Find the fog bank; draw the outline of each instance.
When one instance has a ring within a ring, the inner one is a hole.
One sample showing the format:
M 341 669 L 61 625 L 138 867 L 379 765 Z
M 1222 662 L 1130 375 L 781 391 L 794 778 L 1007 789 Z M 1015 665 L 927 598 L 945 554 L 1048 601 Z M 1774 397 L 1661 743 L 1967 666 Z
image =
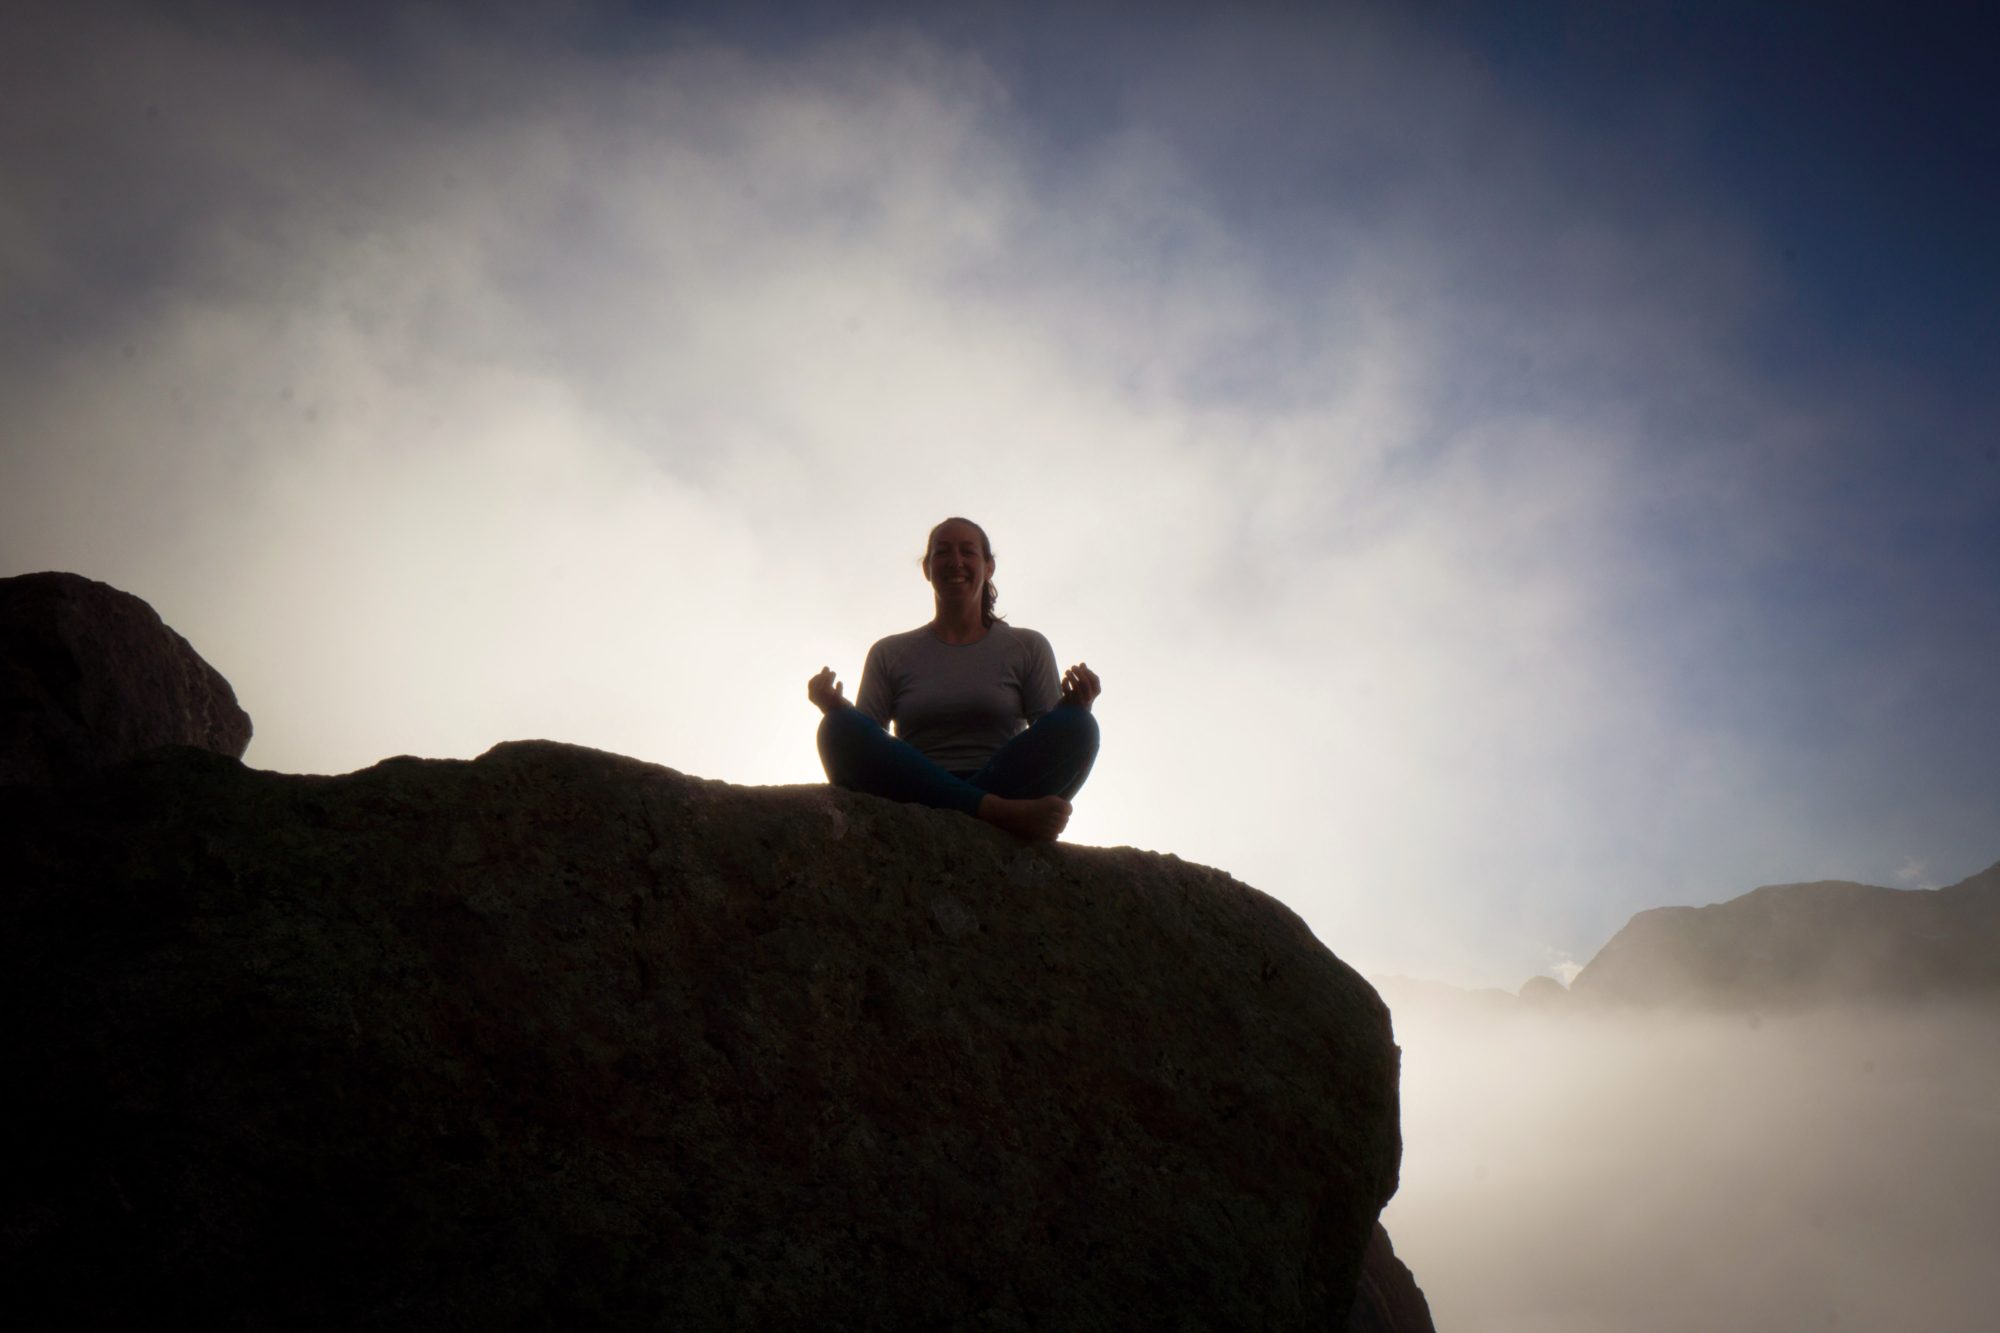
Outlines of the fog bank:
M 2000 1015 L 1970 1011 L 1834 1011 L 1759 1017 L 1538 1014 L 1527 1009 L 1405 1002 L 1395 1016 L 1405 1061 L 1403 1186 L 1383 1218 L 1430 1300 L 1438 1327 L 1456 1333 L 1816 1329 L 1984 1330 L 2000 1302 L 2000 1275 L 1991 1261 L 2000 1213 Z

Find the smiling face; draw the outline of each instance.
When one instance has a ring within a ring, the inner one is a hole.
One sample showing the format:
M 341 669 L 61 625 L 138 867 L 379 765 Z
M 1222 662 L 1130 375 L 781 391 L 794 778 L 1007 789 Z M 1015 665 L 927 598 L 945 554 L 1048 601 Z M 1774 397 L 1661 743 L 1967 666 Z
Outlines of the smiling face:
M 963 602 L 976 609 L 981 605 L 982 590 L 996 568 L 985 535 L 976 525 L 961 519 L 952 519 L 934 528 L 924 560 L 924 573 L 932 584 L 940 607 Z

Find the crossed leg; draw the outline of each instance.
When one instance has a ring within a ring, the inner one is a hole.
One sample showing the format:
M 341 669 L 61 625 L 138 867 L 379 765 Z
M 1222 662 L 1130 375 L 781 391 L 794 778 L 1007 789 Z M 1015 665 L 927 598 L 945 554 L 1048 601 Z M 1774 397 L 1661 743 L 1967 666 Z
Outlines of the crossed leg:
M 1088 776 L 1099 746 L 1098 725 L 1087 709 L 1062 704 L 1005 744 L 975 775 L 950 774 L 857 709 L 848 707 L 831 709 L 819 725 L 818 748 L 830 782 L 847 789 L 969 814 L 1029 840 L 1054 840 L 1067 824 L 1071 800 Z

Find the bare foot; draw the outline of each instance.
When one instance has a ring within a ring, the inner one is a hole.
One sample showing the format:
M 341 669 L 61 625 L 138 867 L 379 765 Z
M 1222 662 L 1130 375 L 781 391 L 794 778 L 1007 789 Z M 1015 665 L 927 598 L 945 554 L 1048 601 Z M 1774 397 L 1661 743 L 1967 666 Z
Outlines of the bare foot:
M 1012 799 L 989 795 L 983 798 L 976 812 L 977 817 L 1021 838 L 1032 841 L 1054 841 L 1064 829 L 1072 809 L 1069 802 L 1058 796 L 1029 799 Z

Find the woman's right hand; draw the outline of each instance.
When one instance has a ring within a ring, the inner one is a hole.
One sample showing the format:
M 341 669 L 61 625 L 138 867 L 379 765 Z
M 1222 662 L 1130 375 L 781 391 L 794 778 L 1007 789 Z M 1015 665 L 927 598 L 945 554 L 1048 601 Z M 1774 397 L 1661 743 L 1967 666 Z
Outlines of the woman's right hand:
M 1101 680 L 1085 663 L 1079 663 L 1069 668 L 1065 673 L 1061 684 L 1060 695 L 1061 701 L 1089 710 L 1096 697 L 1102 692 Z
M 836 708 L 848 706 L 843 694 L 843 688 L 830 667 L 825 667 L 808 681 L 807 690 L 809 700 L 825 714 Z

